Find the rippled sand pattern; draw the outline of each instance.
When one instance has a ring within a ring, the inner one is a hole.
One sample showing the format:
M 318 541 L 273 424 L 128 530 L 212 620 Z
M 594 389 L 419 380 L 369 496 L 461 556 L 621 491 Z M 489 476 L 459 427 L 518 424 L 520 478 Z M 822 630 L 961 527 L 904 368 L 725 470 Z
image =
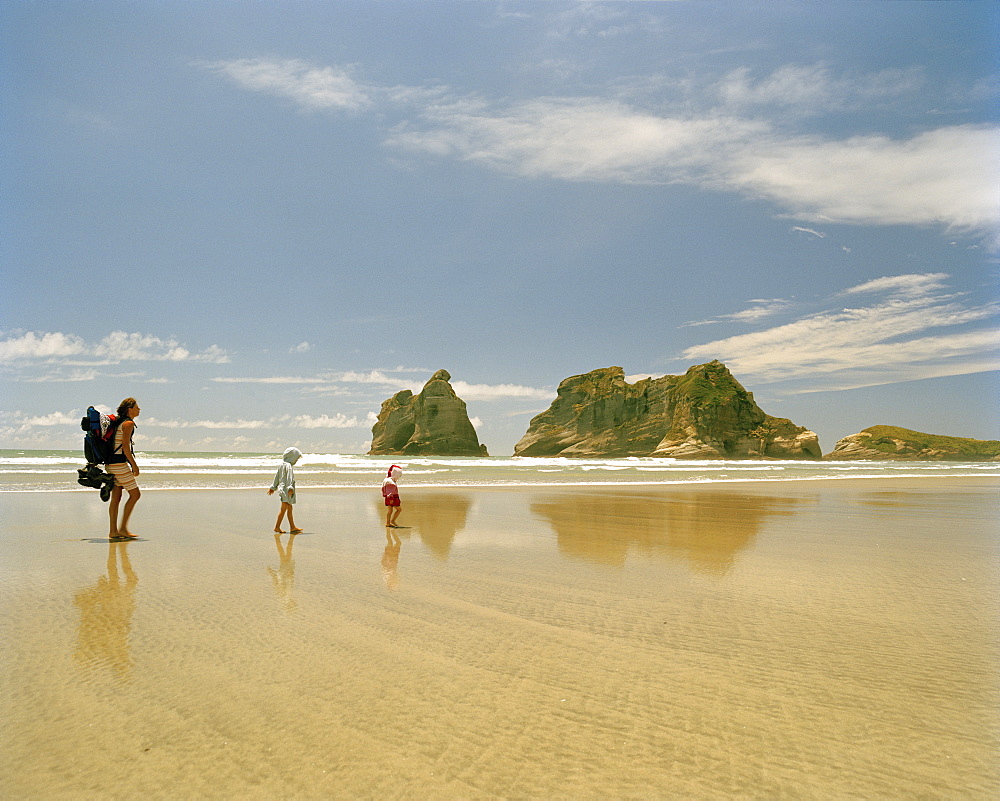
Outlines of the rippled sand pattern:
M 260 491 L 146 492 L 133 519 L 143 541 L 114 545 L 103 539 L 105 506 L 77 493 L 0 497 L 3 617 L 0 698 L 0 794 L 4 797 L 777 797 L 900 797 L 986 798 L 1000 795 L 997 482 L 951 479 L 897 482 L 849 481 L 664 489 L 415 490 L 406 491 L 397 537 L 386 536 L 377 489 L 303 492 L 295 516 L 307 532 L 290 541 L 270 535 L 276 505 Z

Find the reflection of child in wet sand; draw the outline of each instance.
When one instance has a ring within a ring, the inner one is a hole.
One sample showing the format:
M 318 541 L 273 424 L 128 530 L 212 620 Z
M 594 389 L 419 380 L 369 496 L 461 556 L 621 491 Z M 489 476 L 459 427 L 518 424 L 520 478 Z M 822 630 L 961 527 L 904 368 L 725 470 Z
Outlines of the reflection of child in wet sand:
M 387 511 L 386 516 L 386 526 L 392 528 L 396 527 L 395 523 L 399 515 L 401 509 L 401 505 L 397 481 L 401 474 L 401 468 L 397 465 L 392 465 L 387 472 L 387 477 L 383 480 L 381 489 Z
M 398 561 L 401 548 L 401 540 L 394 532 L 386 531 L 387 544 L 381 561 L 382 569 L 382 577 L 387 589 L 391 591 L 397 589 L 399 584 L 398 567 Z
M 294 562 L 292 558 L 292 550 L 295 539 L 290 536 L 287 545 L 283 548 L 281 543 L 280 534 L 276 534 L 275 540 L 279 557 L 279 566 L 277 570 L 269 566 L 267 570 L 270 576 L 276 593 L 283 607 L 289 612 L 295 611 L 297 603 L 293 596 L 294 578 Z
M 295 447 L 284 450 L 283 461 L 279 466 L 271 487 L 268 491 L 269 496 L 277 490 L 281 501 L 281 505 L 274 529 L 276 533 L 284 533 L 281 527 L 283 519 L 287 513 L 291 533 L 296 534 L 302 532 L 301 528 L 296 527 L 292 512 L 292 506 L 296 500 L 294 473 L 292 467 L 301 457 L 301 452 Z

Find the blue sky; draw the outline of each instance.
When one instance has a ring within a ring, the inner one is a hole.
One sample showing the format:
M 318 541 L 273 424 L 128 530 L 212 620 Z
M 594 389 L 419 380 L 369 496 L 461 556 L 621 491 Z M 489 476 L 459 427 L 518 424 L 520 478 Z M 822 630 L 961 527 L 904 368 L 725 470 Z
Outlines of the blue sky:
M 141 401 L 140 448 L 176 450 L 277 450 L 293 443 L 308 451 L 364 452 L 380 402 L 402 387 L 419 388 L 437 368 L 448 369 L 492 455 L 509 455 L 533 415 L 549 405 L 560 379 L 616 364 L 630 376 L 676 374 L 715 357 L 725 362 L 766 411 L 816 430 L 827 452 L 840 437 L 881 422 L 956 436 L 998 439 L 1000 147 L 997 116 L 998 5 L 990 2 L 349 2 L 76 3 L 10 0 L 0 18 L 3 291 L 0 302 L 0 434 L 4 447 L 78 447 L 78 418 L 89 404 L 110 407 L 129 394 Z

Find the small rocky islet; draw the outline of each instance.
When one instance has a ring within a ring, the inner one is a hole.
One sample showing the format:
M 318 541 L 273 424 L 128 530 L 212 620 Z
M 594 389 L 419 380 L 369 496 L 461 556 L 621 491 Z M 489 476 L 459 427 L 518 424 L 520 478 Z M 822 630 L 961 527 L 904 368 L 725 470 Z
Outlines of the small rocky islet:
M 840 440 L 832 452 L 823 455 L 816 433 L 790 420 L 766 414 L 723 363 L 716 360 L 689 368 L 684 375 L 645 378 L 629 384 L 621 367 L 602 368 L 562 380 L 550 408 L 532 418 L 527 431 L 515 446 L 514 456 L 537 457 L 617 458 L 650 456 L 686 459 L 925 460 L 1000 461 L 1000 442 L 925 434 L 891 426 L 874 426 Z M 486 446 L 480 443 L 464 402 L 451 387 L 451 375 L 444 369 L 436 371 L 418 395 L 404 389 L 383 402 L 372 432 L 370 455 L 488 456 Z
M 513 451 L 516 456 L 628 457 L 647 456 L 699 459 L 770 458 L 818 459 L 822 457 L 817 434 L 786 419 L 774 417 L 763 412 L 749 393 L 720 361 L 691 367 L 683 376 L 666 376 L 627 383 L 622 367 L 608 367 L 563 380 L 549 409 L 535 417 Z
M 450 384 L 451 375 L 443 369 L 434 373 L 419 394 L 415 395 L 409 390 L 402 390 L 383 402 L 376 422 L 372 429 L 372 444 L 368 455 L 405 455 L 488 456 L 487 448 L 479 443 L 478 436 L 469 418 L 465 402 L 459 398 Z
M 825 458 L 831 460 L 885 460 L 908 461 L 1000 461 L 1000 441 L 992 441 L 928 434 L 894 426 L 876 425 L 839 440 L 833 450 Z

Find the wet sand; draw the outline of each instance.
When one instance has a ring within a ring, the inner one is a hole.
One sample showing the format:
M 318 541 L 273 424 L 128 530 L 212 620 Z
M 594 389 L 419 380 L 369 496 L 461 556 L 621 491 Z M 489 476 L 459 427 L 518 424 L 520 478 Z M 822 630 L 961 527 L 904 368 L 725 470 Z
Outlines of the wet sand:
M 1000 675 L 998 483 L 991 479 L 823 481 L 629 488 L 419 489 L 404 487 L 398 538 L 387 537 L 378 490 L 310 490 L 304 485 L 295 514 L 306 533 L 291 539 L 270 534 L 278 504 L 261 491 L 147 491 L 134 514 L 138 542 L 107 542 L 105 507 L 93 493 L 0 493 L 3 651 L 0 661 L 0 794 L 4 797 L 733 797 L 900 797 L 984 798 L 1000 796 Z

